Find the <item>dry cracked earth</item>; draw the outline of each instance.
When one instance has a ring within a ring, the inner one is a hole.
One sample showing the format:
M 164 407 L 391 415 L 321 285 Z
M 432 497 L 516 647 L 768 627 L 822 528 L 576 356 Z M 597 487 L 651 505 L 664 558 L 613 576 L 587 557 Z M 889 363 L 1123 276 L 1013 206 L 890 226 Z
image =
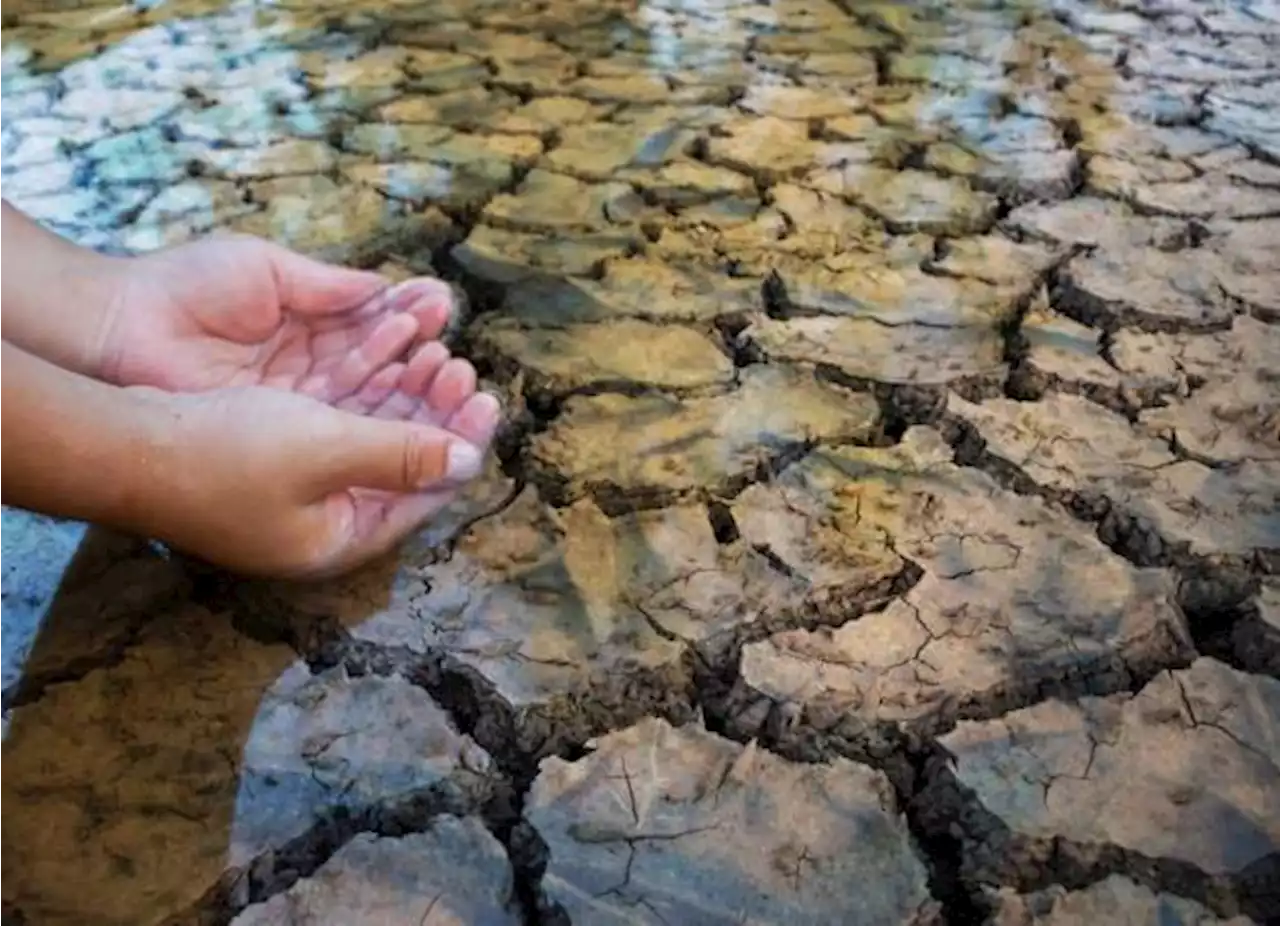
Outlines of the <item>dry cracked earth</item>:
M 173 2 L 118 6 L 42 0 L 10 5 L 3 28 L 3 195 L 70 238 L 107 251 L 143 251 L 229 227 L 396 277 L 432 272 L 451 281 L 467 307 L 449 335 L 507 404 L 500 453 L 484 480 L 395 557 L 340 581 L 305 587 L 235 581 L 130 537 L 4 512 L 4 922 L 16 924 L 1046 924 L 1259 924 L 1280 918 L 1280 11 L 1276 0 L 900 3 L 813 0 Z

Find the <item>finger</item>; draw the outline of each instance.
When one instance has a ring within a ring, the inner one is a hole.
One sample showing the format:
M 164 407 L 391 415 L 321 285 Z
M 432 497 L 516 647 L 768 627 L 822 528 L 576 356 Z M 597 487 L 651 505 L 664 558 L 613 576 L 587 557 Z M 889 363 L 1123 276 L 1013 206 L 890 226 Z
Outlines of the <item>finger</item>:
M 302 480 L 301 490 L 313 501 L 330 493 L 357 487 L 404 493 L 417 493 L 442 487 L 442 483 L 461 483 L 476 477 L 483 467 L 483 453 L 481 449 L 442 429 L 414 422 L 386 421 L 323 407 L 330 419 L 324 426 L 329 437 L 307 459 L 309 477 Z
M 501 421 L 501 407 L 497 398 L 489 393 L 479 392 L 467 399 L 445 425 L 446 429 L 477 447 L 486 447 L 491 443 Z
M 380 406 L 389 396 L 393 395 L 406 368 L 405 364 L 393 363 L 374 373 L 358 392 L 339 401 L 334 405 L 339 409 L 363 414 L 367 414 Z
M 430 417 L 417 414 L 425 405 L 424 388 L 421 384 L 424 379 L 432 378 L 448 357 L 448 350 L 439 342 L 432 342 L 419 349 L 407 366 L 394 391 L 386 395 L 378 406 L 369 412 L 373 417 L 390 420 L 407 420 L 417 417 L 422 423 L 434 425 L 438 423 Z
M 448 284 L 438 279 L 423 277 L 405 281 L 393 287 L 388 296 L 388 311 L 407 312 L 417 319 L 419 326 L 419 338 L 423 340 L 434 340 L 440 337 L 456 309 L 452 289 Z
M 380 404 L 369 413 L 375 417 L 392 420 L 403 420 L 415 417 L 424 423 L 435 425 L 439 423 L 439 414 L 421 414 L 422 410 L 427 408 L 425 393 L 439 371 L 448 359 L 450 351 L 439 341 L 423 345 L 410 361 L 395 391 L 385 396 Z
M 383 555 L 393 548 L 456 498 L 459 489 L 452 488 L 409 495 L 375 497 L 367 493 L 357 493 L 350 543 L 337 560 L 328 566 L 328 571 L 344 571 Z
M 384 287 L 358 303 L 326 315 L 298 316 L 305 319 L 307 326 L 316 333 L 335 332 L 347 332 L 360 323 L 377 323 L 387 314 L 387 298 L 390 288 Z
M 417 324 L 411 315 L 401 314 L 388 317 L 375 327 L 367 340 L 355 346 L 330 369 L 317 371 L 303 382 L 299 391 L 327 401 L 334 401 L 356 393 L 373 374 L 402 355 L 412 342 L 417 332 Z
M 400 387 L 404 392 L 424 399 L 429 387 L 450 357 L 450 352 L 444 344 L 438 341 L 430 341 L 419 348 L 410 359 Z
M 456 357 L 446 363 L 435 378 L 426 394 L 426 403 L 434 414 L 436 423 L 442 423 L 450 418 L 476 390 L 477 378 L 474 368 L 468 361 Z
M 318 332 L 348 331 L 355 321 L 375 321 L 387 314 L 410 314 L 419 321 L 421 340 L 438 339 L 456 308 L 452 289 L 443 281 L 423 277 L 393 285 L 386 285 L 365 297 L 358 303 L 330 314 L 314 316 L 308 319 L 309 326 Z
M 273 339 L 275 343 L 263 349 L 269 353 L 262 366 L 260 384 L 290 390 L 307 375 L 312 366 L 310 340 L 306 331 L 300 328 L 290 326 L 281 332 Z
M 364 344 L 387 320 L 389 314 L 381 310 L 365 316 L 362 309 L 360 314 L 324 317 L 323 324 L 310 324 L 306 326 L 312 335 L 310 346 L 311 355 L 317 365 L 334 366 L 360 345 Z
M 383 402 L 370 412 L 373 417 L 389 420 L 409 420 L 424 403 L 421 397 L 406 394 L 402 389 L 397 389 L 384 398 Z M 435 422 L 425 422 L 434 426 Z
M 348 269 L 309 258 L 276 244 L 268 243 L 268 257 L 275 277 L 277 289 L 283 308 L 301 315 L 327 315 L 344 313 L 365 303 L 380 291 L 387 288 L 387 280 L 378 273 Z

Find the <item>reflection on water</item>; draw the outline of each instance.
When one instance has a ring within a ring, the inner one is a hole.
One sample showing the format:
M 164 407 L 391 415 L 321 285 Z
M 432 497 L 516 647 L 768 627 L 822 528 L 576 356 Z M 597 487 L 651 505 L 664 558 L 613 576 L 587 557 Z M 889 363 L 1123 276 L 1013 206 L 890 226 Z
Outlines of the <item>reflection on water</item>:
M 85 525 L 29 515 L 5 508 L 2 513 L 3 549 L 0 558 L 3 562 L 3 687 L 7 691 L 18 682 L 48 606 L 85 533 Z M 7 709 L 4 723 L 8 723 Z
M 79 543 L 84 536 L 84 526 L 80 524 L 63 524 L 40 517 L 0 510 L 0 558 L 4 565 L 4 579 L 0 583 L 0 690 L 7 692 L 17 685 L 48 606 Z M 10 720 L 9 705 L 0 708 L 0 740 L 4 739 Z
M 472 858 L 501 873 L 501 850 L 474 823 L 493 782 L 493 763 L 395 662 L 445 654 L 474 671 L 473 684 L 572 729 L 565 739 L 601 721 L 574 701 L 583 690 L 634 678 L 613 718 L 645 711 L 644 698 L 689 684 L 683 646 L 893 577 L 903 564 L 883 539 L 907 529 L 890 514 L 858 534 L 839 485 L 799 484 L 817 499 L 799 531 L 776 527 L 799 510 L 784 494 L 748 495 L 729 521 L 708 522 L 705 498 L 735 492 L 812 442 L 877 443 L 894 431 L 865 392 L 873 386 L 923 388 L 902 396 L 1037 399 L 1048 390 L 1086 397 L 1128 454 L 1131 422 L 1146 429 L 1132 458 L 1170 466 L 1166 433 L 1209 463 L 1180 483 L 1146 484 L 1151 519 L 1197 551 L 1245 557 L 1280 529 L 1221 464 L 1280 460 L 1274 428 L 1280 196 L 1279 16 L 1264 2 L 1132 10 L 1082 2 L 857 3 L 797 0 L 275 2 L 178 0 L 121 5 L 32 0 L 4 11 L 2 140 L 4 196 L 66 236 L 104 251 L 145 251 L 223 228 L 263 235 L 306 252 L 399 275 L 435 271 L 462 277 L 483 311 L 468 338 L 509 395 L 562 415 L 524 448 L 528 486 L 494 473 L 401 559 L 318 589 L 242 587 L 212 601 L 189 571 L 144 544 L 4 512 L 5 907 L 35 923 L 152 923 L 202 910 L 225 918 L 309 872 L 357 830 L 395 834 L 393 803 L 410 796 L 414 826 L 442 808 L 469 818 L 401 846 L 362 836 L 340 867 L 341 897 L 390 896 L 388 914 L 416 923 L 427 910 L 419 860 Z M 1029 677 L 1021 660 L 1061 630 L 1029 601 L 996 582 L 981 585 L 985 611 L 926 614 L 923 594 L 850 632 L 850 640 L 948 634 L 946 671 L 922 668 L 897 647 L 886 658 L 929 692 L 900 691 L 912 710 L 867 699 L 869 720 L 914 719 Z M 355 676 L 260 637 L 310 643 L 345 631 L 370 648 L 383 675 Z M 1000 544 L 929 550 L 916 551 L 941 601 Z M 1072 630 L 1074 653 L 1121 649 L 1109 616 Z M 1092 457 L 1071 473 L 1105 495 L 1130 477 Z M 1028 586 L 1065 600 L 1048 556 L 1027 554 Z M 1181 514 L 1181 486 L 1212 485 L 1206 513 Z M 885 488 L 885 512 L 905 488 Z M 819 684 L 802 671 L 794 692 Z
M 760 5 L 753 18 L 744 18 L 742 5 L 728 0 L 675 0 L 669 3 L 640 3 L 633 22 L 643 34 L 647 48 L 646 60 L 639 67 L 656 75 L 691 75 L 712 73 L 740 66 L 740 50 L 754 37 L 765 33 L 777 24 L 778 11 L 772 6 Z

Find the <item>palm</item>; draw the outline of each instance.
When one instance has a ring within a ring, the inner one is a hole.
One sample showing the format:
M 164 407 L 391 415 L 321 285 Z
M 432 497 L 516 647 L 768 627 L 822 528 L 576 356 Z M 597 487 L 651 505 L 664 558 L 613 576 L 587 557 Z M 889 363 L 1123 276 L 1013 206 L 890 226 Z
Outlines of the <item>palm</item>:
M 476 373 L 468 362 L 452 358 L 437 340 L 421 347 L 407 363 L 390 363 L 375 373 L 357 390 L 334 404 L 341 409 L 378 418 L 409 421 L 444 428 L 479 447 L 488 447 L 499 421 L 499 405 L 492 396 L 476 391 Z M 332 496 L 326 510 L 327 530 L 339 532 L 333 539 L 334 548 L 343 551 L 336 562 L 342 564 L 365 551 L 386 549 L 387 545 L 452 502 L 460 490 L 455 486 L 412 494 L 357 488 Z
M 431 279 L 393 287 L 376 275 L 316 263 L 256 239 L 238 237 L 208 240 L 141 258 L 123 293 L 108 347 L 113 379 L 128 385 L 148 385 L 173 391 L 199 391 L 230 386 L 263 385 L 300 393 L 335 404 L 354 396 L 374 374 L 402 357 L 413 341 L 437 339 L 450 313 L 447 286 Z
M 361 391 L 338 406 L 382 418 L 412 421 L 444 428 L 479 447 L 488 447 L 499 421 L 499 405 L 492 396 L 476 391 L 474 373 L 465 361 L 449 361 L 470 371 L 469 381 L 465 372 L 444 371 L 431 383 L 423 383 L 426 363 L 415 369 L 416 358 L 400 373 L 393 367 L 375 376 Z M 389 539 L 401 536 L 409 529 L 435 515 L 457 497 L 460 487 L 454 486 L 409 495 L 380 490 L 354 488 L 331 499 L 329 510 L 330 525 L 341 525 L 345 533 L 337 545 L 347 551 L 385 548 Z
M 306 396 L 356 414 L 444 427 L 478 447 L 488 447 L 498 423 L 499 409 L 495 398 L 478 392 L 474 367 L 454 357 L 438 339 L 452 310 L 448 286 L 428 278 L 392 287 L 376 274 L 357 272 L 315 262 L 256 238 L 211 238 L 139 259 L 121 292 L 105 350 L 110 378 L 123 385 L 147 385 L 171 391 L 200 392 L 234 386 L 265 386 Z M 459 489 L 454 486 L 413 494 L 354 488 L 332 496 L 326 508 L 326 527 L 341 562 L 383 547 L 450 502 Z
M 280 319 L 277 324 L 246 344 L 228 337 L 217 316 L 189 303 L 184 306 L 185 316 L 175 316 L 173 329 L 150 332 L 141 343 L 153 338 L 155 360 L 149 369 L 123 370 L 124 378 L 177 391 L 201 391 L 229 386 L 262 385 L 297 392 L 328 402 L 336 402 L 357 390 L 373 373 L 403 353 L 417 334 L 417 326 L 410 318 L 389 316 L 377 296 L 353 311 L 334 318 L 309 319 L 290 314 L 288 310 L 268 303 L 255 312 Z

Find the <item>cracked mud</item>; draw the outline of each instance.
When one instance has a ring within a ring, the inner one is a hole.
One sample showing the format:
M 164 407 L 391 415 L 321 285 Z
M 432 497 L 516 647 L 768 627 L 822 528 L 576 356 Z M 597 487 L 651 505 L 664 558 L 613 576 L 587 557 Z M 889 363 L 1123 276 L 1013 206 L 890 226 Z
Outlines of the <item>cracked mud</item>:
M 1280 920 L 1280 9 L 1272 1 L 852 3 L 842 0 L 454 3 L 103 4 L 31 0 L 3 14 L 3 195 L 71 239 L 109 252 L 139 252 L 227 228 L 399 278 L 427 272 L 450 280 L 465 307 L 447 335 L 507 405 L 499 456 L 466 495 L 395 555 L 352 576 L 310 586 L 237 581 L 128 537 L 4 511 L 5 924 L 630 923 L 1071 924 L 1115 921 L 1255 924 Z

